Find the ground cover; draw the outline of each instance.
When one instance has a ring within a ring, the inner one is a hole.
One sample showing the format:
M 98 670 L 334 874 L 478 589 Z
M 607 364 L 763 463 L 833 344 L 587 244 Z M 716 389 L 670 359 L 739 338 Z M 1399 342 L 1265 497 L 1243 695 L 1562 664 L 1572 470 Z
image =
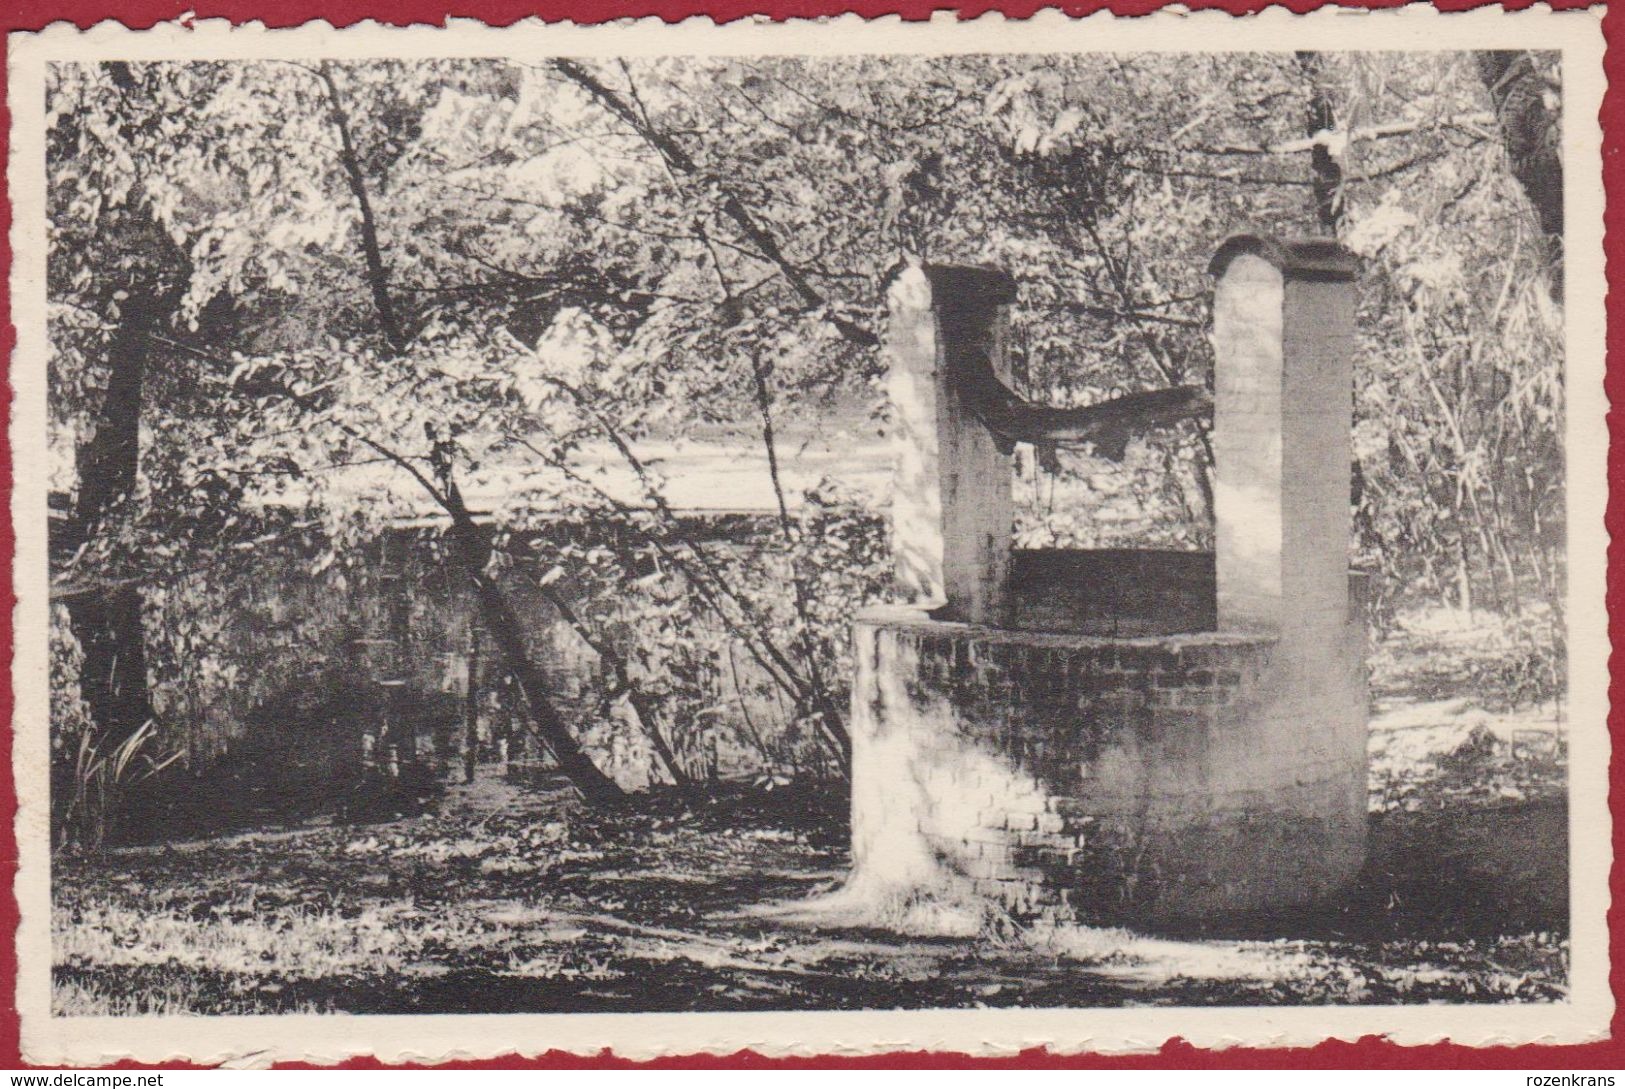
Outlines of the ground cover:
M 491 769 L 423 814 L 377 824 L 321 823 L 55 860 L 53 917 L 55 1010 L 62 1015 L 170 1013 L 383 1013 L 1336 1003 L 1553 1001 L 1564 996 L 1567 974 L 1567 872 L 1564 735 L 1560 707 L 1511 702 L 1489 688 L 1454 695 L 1426 681 L 1445 661 L 1496 652 L 1495 647 L 1434 632 L 1400 630 L 1377 657 L 1372 743 L 1371 857 L 1359 886 L 1344 903 L 1314 912 L 1225 922 L 1199 931 L 1153 934 L 1064 926 L 1001 926 L 967 939 L 795 924 L 770 909 L 838 886 L 847 862 L 843 803 L 830 791 L 724 786 L 703 802 L 667 795 L 638 798 L 623 810 L 589 810 L 565 790 L 512 785 Z

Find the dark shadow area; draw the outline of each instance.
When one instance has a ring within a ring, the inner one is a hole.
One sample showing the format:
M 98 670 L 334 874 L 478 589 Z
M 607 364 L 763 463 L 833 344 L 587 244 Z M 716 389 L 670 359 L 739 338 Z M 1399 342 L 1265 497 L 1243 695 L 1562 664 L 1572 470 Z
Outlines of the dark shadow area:
M 455 695 L 426 693 L 331 674 L 310 684 L 293 687 L 257 707 L 220 759 L 204 769 L 176 768 L 133 787 L 109 836 L 110 844 L 122 846 L 178 841 L 226 832 L 294 825 L 315 817 L 330 816 L 349 821 L 387 820 L 422 812 L 442 791 L 437 759 L 442 738 L 459 728 L 461 712 Z
M 1301 911 L 1265 913 L 1221 921 L 1201 921 L 1161 931 L 1170 935 L 1259 939 L 1286 937 L 1316 940 L 1446 940 L 1489 937 L 1532 931 L 1567 933 L 1569 917 L 1567 804 L 1561 799 L 1487 806 L 1451 806 L 1428 811 L 1375 814 L 1371 821 L 1368 857 L 1357 884 L 1344 899 Z
M 928 937 L 861 927 L 784 925 L 754 911 L 762 904 L 809 899 L 839 886 L 849 866 L 845 792 L 827 785 L 708 784 L 704 797 L 664 787 L 621 807 L 586 807 L 564 789 L 516 788 L 492 769 L 476 784 L 454 787 L 416 816 L 383 823 L 336 822 L 60 859 L 54 924 L 59 944 L 54 978 L 59 1012 L 259 1014 L 298 1012 L 405 1013 L 876 1009 L 1551 1001 L 1562 998 L 1567 971 L 1566 809 L 1560 800 L 1502 805 L 1455 801 L 1424 811 L 1374 817 L 1369 862 L 1347 900 L 1318 910 L 1221 921 L 1152 933 L 1071 928 L 1048 938 L 1038 922 L 1022 922 L 974 937 Z

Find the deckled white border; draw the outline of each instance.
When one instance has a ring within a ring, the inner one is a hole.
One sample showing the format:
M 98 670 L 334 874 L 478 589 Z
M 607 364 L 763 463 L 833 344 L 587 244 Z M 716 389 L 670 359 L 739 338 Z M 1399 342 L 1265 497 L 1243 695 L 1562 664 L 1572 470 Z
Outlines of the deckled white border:
M 1329 9 L 1298 17 L 1278 8 L 1245 18 L 1170 9 L 1130 20 L 1102 13 L 1077 21 L 1049 11 L 1018 22 L 992 14 L 966 23 L 940 16 L 927 24 L 850 16 L 818 21 L 628 21 L 596 27 L 529 22 L 502 29 L 454 19 L 447 28 L 388 28 L 369 23 L 339 31 L 324 22 L 275 32 L 213 20 L 133 32 L 109 22 L 82 33 L 65 24 L 8 40 L 13 128 L 9 178 L 14 206 L 12 295 L 19 340 L 13 367 L 16 558 L 15 771 L 21 797 L 17 825 L 21 862 L 16 888 L 22 914 L 18 993 L 24 1056 L 34 1063 L 94 1064 L 123 1058 L 263 1065 L 279 1060 L 327 1062 L 366 1054 L 394 1062 L 610 1050 L 626 1058 L 752 1050 L 769 1056 L 854 1055 L 921 1049 L 994 1056 L 1043 1045 L 1058 1053 L 1150 1051 L 1176 1035 L 1202 1047 L 1305 1045 L 1377 1034 L 1408 1045 L 1449 1040 L 1472 1045 L 1583 1042 L 1605 1038 L 1614 1005 L 1606 983 L 1609 838 L 1604 505 L 1606 501 L 1601 139 L 1597 118 L 1603 90 L 1601 12 L 1484 9 L 1449 15 L 1414 7 L 1378 12 Z M 49 60 L 577 55 L 1040 53 L 1075 51 L 1426 50 L 1535 47 L 1563 50 L 1567 247 L 1567 452 L 1570 571 L 1572 994 L 1564 1003 L 1529 1005 L 747 1013 L 113 1018 L 51 1018 L 49 971 L 47 640 L 43 67 Z

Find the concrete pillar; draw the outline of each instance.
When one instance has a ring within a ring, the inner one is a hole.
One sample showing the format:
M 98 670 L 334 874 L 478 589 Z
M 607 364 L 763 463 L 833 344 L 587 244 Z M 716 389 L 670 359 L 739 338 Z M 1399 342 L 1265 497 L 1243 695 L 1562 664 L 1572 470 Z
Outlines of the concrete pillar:
M 1013 523 L 1010 456 L 964 402 L 951 374 L 986 354 L 996 374 L 1007 378 L 1005 351 L 1006 307 L 1015 299 L 1015 283 L 1002 271 L 958 266 L 909 266 L 894 277 L 888 289 L 889 327 L 886 340 L 896 453 L 892 521 L 893 545 L 898 581 L 915 604 L 937 607 L 942 619 L 1003 626 L 1010 618 L 1009 561 Z
M 1217 281 L 1214 306 L 1215 406 L 1213 425 L 1217 607 L 1219 629 L 1275 632 L 1311 640 L 1340 641 L 1349 616 L 1350 483 L 1355 259 L 1335 243 L 1319 240 L 1285 243 L 1255 236 L 1236 236 L 1220 246 L 1210 268 Z

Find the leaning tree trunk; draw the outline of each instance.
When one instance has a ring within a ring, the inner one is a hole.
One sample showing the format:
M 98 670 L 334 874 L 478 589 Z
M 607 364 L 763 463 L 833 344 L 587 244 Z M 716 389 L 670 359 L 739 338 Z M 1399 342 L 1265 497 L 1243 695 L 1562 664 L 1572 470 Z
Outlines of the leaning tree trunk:
M 618 800 L 624 794 L 616 783 L 602 772 L 583 751 L 548 698 L 549 684 L 527 652 L 521 625 L 506 597 L 488 574 L 482 572 L 472 577 L 482 618 L 518 684 L 530 712 L 530 718 L 543 742 L 551 751 L 561 771 L 589 801 L 602 802 Z
M 491 532 L 475 524 L 446 468 L 438 490 L 400 455 L 364 438 L 374 449 L 413 474 L 451 518 L 452 556 L 472 585 L 480 621 L 491 636 L 509 672 L 518 685 L 529 712 L 527 720 L 534 733 L 552 753 L 561 771 L 587 800 L 611 803 L 624 797 L 624 791 L 592 762 L 581 748 L 550 699 L 547 679 L 529 655 L 522 625 L 506 595 L 486 570 L 491 554 Z M 360 215 L 365 274 L 381 332 L 391 355 L 404 355 L 409 341 L 393 302 L 379 236 L 378 226 L 343 95 L 330 65 L 324 65 L 317 73 L 325 89 L 339 142 L 340 161 Z
M 545 746 L 551 751 L 561 771 L 588 801 L 613 802 L 625 796 L 621 788 L 598 768 L 584 752 L 549 698 L 549 683 L 528 652 L 522 624 L 503 590 L 486 570 L 491 552 L 491 532 L 473 522 L 455 489 L 448 489 L 447 506 L 454 522 L 450 532 L 452 557 L 471 581 L 481 622 L 497 647 L 528 708 L 528 720 Z

